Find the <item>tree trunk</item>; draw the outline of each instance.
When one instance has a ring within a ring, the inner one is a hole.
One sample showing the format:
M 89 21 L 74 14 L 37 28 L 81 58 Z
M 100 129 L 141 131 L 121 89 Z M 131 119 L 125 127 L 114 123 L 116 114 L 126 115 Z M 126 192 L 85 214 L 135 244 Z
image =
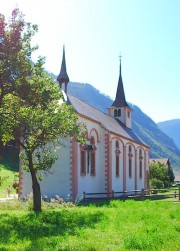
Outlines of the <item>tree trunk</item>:
M 31 175 L 32 181 L 33 198 L 33 210 L 36 212 L 40 212 L 41 210 L 41 195 L 40 186 L 37 178 L 36 173 L 33 166 L 32 155 L 32 153 L 30 153 L 28 154 L 29 158 L 29 167 Z

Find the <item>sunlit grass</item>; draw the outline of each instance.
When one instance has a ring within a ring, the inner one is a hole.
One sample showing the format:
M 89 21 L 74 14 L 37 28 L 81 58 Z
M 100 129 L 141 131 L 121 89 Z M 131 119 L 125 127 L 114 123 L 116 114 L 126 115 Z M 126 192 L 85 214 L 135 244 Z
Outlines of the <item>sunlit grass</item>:
M 112 201 L 102 206 L 97 207 L 94 205 L 66 208 L 50 208 L 43 206 L 43 212 L 38 214 L 28 210 L 28 204 L 23 202 L 0 203 L 0 250 L 30 250 L 38 250 L 69 251 L 73 250 L 80 251 L 89 251 L 148 250 L 165 250 L 174 251 L 179 250 L 180 244 L 180 203 L 164 202 L 158 202 L 146 200 L 145 202 L 139 201 L 128 200 L 126 201 Z
M 11 194 L 16 194 L 16 190 L 11 186 L 13 186 L 14 179 L 14 175 L 19 173 L 17 172 L 12 172 L 12 171 L 7 169 L 2 165 L 0 163 L 0 175 L 1 179 L 0 192 L 0 198 L 5 197 L 7 197 L 7 188 L 9 185 L 13 188 L 11 190 Z

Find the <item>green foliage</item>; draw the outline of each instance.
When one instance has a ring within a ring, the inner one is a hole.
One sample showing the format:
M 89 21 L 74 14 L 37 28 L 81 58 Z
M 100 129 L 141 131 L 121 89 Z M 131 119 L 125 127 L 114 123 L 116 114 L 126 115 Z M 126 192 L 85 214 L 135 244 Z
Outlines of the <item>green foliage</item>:
M 0 187 L 9 177 L 10 176 L 6 176 L 1 173 L 3 173 L 1 167 L 0 169 Z
M 18 9 L 14 9 L 11 17 L 7 22 L 4 15 L 0 13 L 0 65 L 0 104 L 3 98 L 7 93 L 18 92 L 23 96 L 25 96 L 27 78 L 31 75 L 31 55 L 37 48 L 37 46 L 31 47 L 31 40 L 34 35 L 37 31 L 37 25 L 31 25 L 30 23 L 26 23 L 23 15 Z
M 173 172 L 171 168 L 169 167 L 168 169 L 164 164 L 157 162 L 159 163 L 150 163 L 150 167 L 149 165 L 150 171 L 150 179 L 151 187 L 160 189 L 158 188 L 169 187 L 171 184 L 172 180 L 172 176 L 171 176 Z M 170 171 L 171 169 L 171 173 Z
M 62 95 L 57 85 L 55 85 L 54 80 L 43 70 L 44 58 L 40 57 L 35 64 L 31 62 L 31 54 L 38 47 L 31 47 L 31 39 L 37 30 L 37 26 L 25 22 L 22 15 L 17 8 L 12 12 L 12 19 L 6 23 L 3 15 L 1 15 L 0 24 L 1 43 L 0 44 L 2 51 L 0 61 L 0 115 L 0 133 L 2 141 L 5 144 L 11 140 L 15 140 L 23 151 L 20 155 L 24 169 L 31 173 L 34 205 L 34 210 L 41 211 L 41 196 L 38 178 L 42 180 L 42 176 L 39 171 L 44 170 L 49 171 L 57 158 L 55 153 L 56 147 L 60 142 L 60 138 L 64 138 L 68 136 L 73 139 L 84 143 L 84 136 L 86 132 L 84 124 L 77 124 L 78 116 L 74 111 L 73 107 L 67 105 L 62 100 Z
M 168 172 L 169 180 L 172 184 L 173 183 L 175 178 L 173 170 L 171 166 L 168 167 Z
M 123 250 L 158 250 L 175 251 L 179 250 L 180 242 L 180 227 L 179 203 L 149 202 L 151 201 L 137 202 L 130 200 L 124 202 L 120 201 L 113 201 L 108 205 L 101 207 L 97 207 L 93 206 L 89 207 L 78 207 L 58 209 L 46 209 L 40 214 L 28 211 L 24 206 L 20 206 L 19 201 L 16 210 L 14 204 L 8 208 L 2 209 L 0 204 L 1 213 L 0 230 L 1 228 L 0 241 L 0 250 L 16 250 L 28 251 L 35 250 L 52 250 L 57 251 L 62 250 L 91 251 L 89 250 L 102 251 L 112 250 L 116 251 Z
M 160 180 L 156 178 L 152 178 L 151 180 L 150 178 L 151 188 L 159 189 L 163 188 L 163 183 L 164 185 L 163 181 Z
M 13 172 L 9 170 L 7 170 L 4 166 L 0 164 L 0 175 L 1 179 L 0 192 L 0 198 L 7 197 L 7 187 L 10 185 L 12 187 L 11 192 L 11 194 L 15 194 L 16 192 L 17 191 L 13 188 L 13 184 L 15 176 L 19 175 L 18 174 L 17 172 Z

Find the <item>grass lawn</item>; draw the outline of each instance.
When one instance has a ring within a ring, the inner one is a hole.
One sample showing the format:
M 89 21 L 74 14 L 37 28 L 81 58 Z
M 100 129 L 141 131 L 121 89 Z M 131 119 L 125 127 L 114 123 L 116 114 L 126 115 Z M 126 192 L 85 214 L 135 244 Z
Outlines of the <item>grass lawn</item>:
M 102 206 L 96 206 L 92 205 L 75 207 L 56 207 L 51 204 L 46 204 L 46 208 L 44 207 L 42 213 L 37 214 L 29 210 L 29 203 L 13 202 L 0 203 L 0 250 L 10 250 L 32 251 L 36 250 L 41 251 L 69 251 L 73 250 L 80 251 L 95 251 L 142 250 L 156 250 L 173 251 L 180 250 L 180 203 L 169 202 L 151 201 L 147 200 L 143 201 L 125 200 L 127 201 L 112 201 Z
M 18 172 L 12 172 L 12 171 L 7 169 L 2 165 L 0 163 L 0 175 L 1 179 L 0 190 L 0 198 L 7 197 L 7 188 L 9 184 L 12 187 L 11 192 L 11 194 L 15 194 L 16 192 L 16 191 L 12 186 L 14 181 L 14 177 L 15 173 L 17 176 Z

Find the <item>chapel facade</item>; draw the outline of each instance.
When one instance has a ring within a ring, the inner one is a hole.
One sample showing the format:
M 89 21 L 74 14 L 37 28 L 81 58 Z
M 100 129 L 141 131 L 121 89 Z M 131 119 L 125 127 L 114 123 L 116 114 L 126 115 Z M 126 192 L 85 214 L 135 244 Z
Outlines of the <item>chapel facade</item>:
M 56 194 L 65 199 L 70 194 L 73 201 L 85 193 L 106 193 L 131 191 L 144 189 L 148 188 L 149 156 L 150 147 L 145 144 L 132 130 L 132 110 L 126 101 L 122 78 L 121 67 L 121 60 L 116 96 L 114 101 L 108 109 L 108 113 L 103 112 L 73 96 L 68 93 L 68 89 L 69 77 L 66 68 L 65 51 L 63 47 L 62 62 L 60 72 L 57 78 L 60 88 L 64 88 L 64 97 L 66 102 L 74 107 L 75 111 L 79 114 L 78 122 L 85 122 L 87 129 L 86 145 L 82 145 L 68 137 L 62 140 L 62 145 L 58 155 L 58 159 L 53 166 L 51 174 L 48 174 L 43 181 L 40 181 L 41 191 L 42 196 L 54 197 Z M 32 187 L 30 175 L 20 168 L 20 181 L 19 196 L 24 197 L 32 191 Z

